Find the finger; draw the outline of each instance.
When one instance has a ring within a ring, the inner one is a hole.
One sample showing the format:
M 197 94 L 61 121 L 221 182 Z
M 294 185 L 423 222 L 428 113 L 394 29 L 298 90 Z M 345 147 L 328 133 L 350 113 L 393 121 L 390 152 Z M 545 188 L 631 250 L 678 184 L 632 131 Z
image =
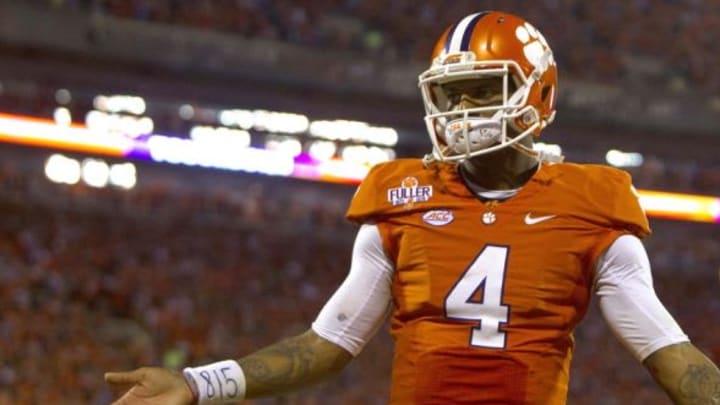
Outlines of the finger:
M 135 384 L 141 381 L 144 375 L 143 369 L 136 369 L 136 370 L 124 372 L 109 372 L 105 373 L 104 377 L 105 381 L 111 384 L 123 385 L 131 384 Z

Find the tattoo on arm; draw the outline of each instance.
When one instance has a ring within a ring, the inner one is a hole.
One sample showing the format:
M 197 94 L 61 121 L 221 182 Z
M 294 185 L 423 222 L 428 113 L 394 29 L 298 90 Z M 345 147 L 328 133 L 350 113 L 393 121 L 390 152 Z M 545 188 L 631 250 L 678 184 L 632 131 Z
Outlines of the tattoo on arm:
M 248 378 L 252 378 L 258 380 L 266 380 L 270 374 L 270 368 L 266 362 L 261 359 L 253 358 L 247 358 L 242 364 L 243 371 L 247 379 Z
M 690 365 L 682 376 L 679 383 L 679 390 L 681 395 L 692 403 L 703 404 L 720 404 L 720 379 L 718 379 L 716 369 L 708 366 L 700 365 Z
M 348 353 L 316 343 L 318 339 L 307 333 L 274 344 L 239 360 L 246 379 L 248 397 L 253 397 L 273 395 L 293 390 L 318 381 L 339 371 L 352 358 Z
M 244 359 L 241 364 L 246 375 L 246 379 L 250 379 L 271 384 L 284 381 L 293 380 L 303 380 L 306 378 L 315 354 L 312 348 L 304 346 L 292 341 L 283 341 L 278 343 Z
M 677 405 L 720 405 L 720 371 L 714 363 L 691 343 L 687 342 L 668 346 L 657 351 L 645 360 L 645 365 L 659 384 L 669 395 Z

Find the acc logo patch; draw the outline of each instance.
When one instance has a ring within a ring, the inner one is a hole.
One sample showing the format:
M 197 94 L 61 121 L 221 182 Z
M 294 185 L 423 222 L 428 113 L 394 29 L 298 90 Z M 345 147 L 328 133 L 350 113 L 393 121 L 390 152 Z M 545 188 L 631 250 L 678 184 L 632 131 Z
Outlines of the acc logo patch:
M 454 220 L 454 216 L 451 210 L 433 210 L 425 213 L 422 218 L 424 222 L 434 226 L 442 226 L 446 225 L 450 223 Z
M 432 197 L 433 189 L 431 185 L 419 185 L 419 181 L 414 177 L 407 177 L 402 180 L 400 187 L 388 189 L 387 194 L 388 201 L 394 206 L 403 205 L 405 209 L 409 209 L 413 207 L 416 202 L 423 202 L 427 201 Z

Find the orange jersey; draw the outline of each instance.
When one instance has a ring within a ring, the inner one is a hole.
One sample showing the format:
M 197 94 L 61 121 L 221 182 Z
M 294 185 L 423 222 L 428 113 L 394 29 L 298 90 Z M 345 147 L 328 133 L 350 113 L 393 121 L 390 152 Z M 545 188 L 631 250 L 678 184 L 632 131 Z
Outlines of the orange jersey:
M 603 165 L 545 164 L 515 196 L 501 203 L 483 203 L 466 187 L 453 165 L 439 164 L 426 169 L 420 160 L 408 159 L 388 162 L 374 167 L 359 188 L 346 214 L 353 222 L 376 222 L 387 254 L 395 266 L 392 289 L 395 308 L 392 317 L 392 333 L 396 343 L 393 367 L 391 405 L 467 404 L 565 404 L 574 343 L 572 331 L 585 314 L 591 294 L 596 259 L 620 234 L 633 233 L 643 238 L 650 232 L 647 220 L 632 189 L 629 174 Z

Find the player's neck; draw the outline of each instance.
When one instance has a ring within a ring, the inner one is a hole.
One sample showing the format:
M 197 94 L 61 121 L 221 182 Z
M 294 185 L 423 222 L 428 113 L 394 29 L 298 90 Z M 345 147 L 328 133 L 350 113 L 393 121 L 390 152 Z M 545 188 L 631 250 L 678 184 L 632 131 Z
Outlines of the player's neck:
M 495 153 L 466 160 L 461 163 L 459 169 L 462 176 L 469 182 L 473 184 L 489 190 L 503 190 L 516 189 L 522 187 L 535 173 L 538 169 L 540 163 L 537 159 L 509 148 L 507 148 Z

